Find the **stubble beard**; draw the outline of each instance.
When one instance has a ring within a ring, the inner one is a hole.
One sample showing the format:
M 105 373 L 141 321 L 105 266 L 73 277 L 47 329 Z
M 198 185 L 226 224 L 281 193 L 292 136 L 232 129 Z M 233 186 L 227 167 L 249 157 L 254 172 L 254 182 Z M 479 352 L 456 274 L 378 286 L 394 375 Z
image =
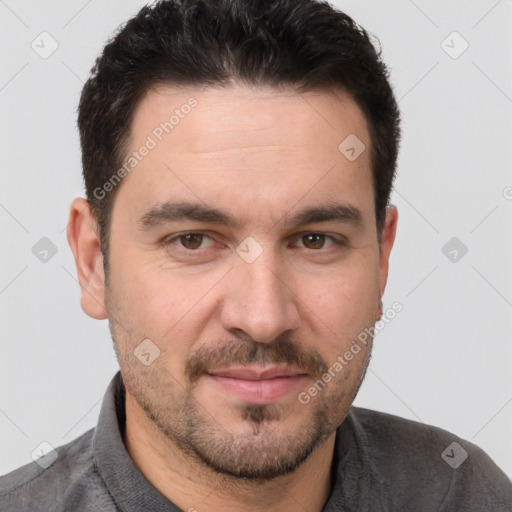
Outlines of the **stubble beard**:
M 142 377 L 127 366 L 121 368 L 124 384 L 139 406 L 159 432 L 188 458 L 211 472 L 238 480 L 245 480 L 253 483 L 264 482 L 295 471 L 342 423 L 364 378 L 370 357 L 355 389 L 349 395 L 341 385 L 329 391 L 327 387 L 307 404 L 301 406 L 305 413 L 303 421 L 292 430 L 283 426 L 288 414 L 284 406 L 277 404 L 253 405 L 249 404 L 237 407 L 242 426 L 241 431 L 231 433 L 209 414 L 194 396 L 195 385 L 191 384 L 177 397 L 170 391 L 183 389 L 180 385 L 169 383 L 169 379 L 161 379 L 161 370 L 156 369 Z M 340 374 L 340 385 L 347 381 Z
M 335 379 L 307 404 L 301 405 L 300 412 L 305 411 L 303 421 L 292 429 L 283 427 L 289 413 L 281 403 L 237 406 L 242 428 L 237 432 L 230 432 L 211 416 L 193 395 L 197 382 L 206 366 L 225 360 L 242 364 L 254 363 L 285 362 L 307 368 L 314 377 L 311 384 L 324 373 L 327 367 L 318 354 L 306 354 L 300 351 L 299 345 L 282 339 L 276 341 L 275 345 L 251 344 L 246 340 L 234 340 L 215 350 L 187 362 L 188 380 L 185 387 L 176 381 L 165 368 L 158 364 L 158 358 L 150 367 L 143 367 L 133 355 L 133 348 L 138 344 L 132 339 L 123 339 L 125 350 L 120 349 L 114 320 L 108 319 L 115 351 L 120 367 L 124 386 L 160 434 L 184 455 L 215 475 L 222 475 L 231 480 L 244 481 L 258 484 L 295 471 L 343 422 L 365 376 L 371 355 L 371 343 L 366 354 L 360 353 L 365 360 L 355 384 L 350 385 L 349 366 Z M 133 338 L 125 328 L 124 338 Z

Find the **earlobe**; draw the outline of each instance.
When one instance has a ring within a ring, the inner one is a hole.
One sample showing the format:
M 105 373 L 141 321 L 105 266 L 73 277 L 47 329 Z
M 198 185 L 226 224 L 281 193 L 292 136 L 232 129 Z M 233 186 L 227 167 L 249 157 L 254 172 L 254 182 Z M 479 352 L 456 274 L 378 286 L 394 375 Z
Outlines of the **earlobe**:
M 77 198 L 71 203 L 69 221 L 67 231 L 67 239 L 74 256 L 78 279 L 81 289 L 81 306 L 85 313 L 95 319 L 107 319 L 108 315 L 105 306 L 105 278 L 103 266 L 103 257 L 101 253 L 96 220 L 92 213 L 89 203 L 84 198 Z
M 387 209 L 385 222 L 382 233 L 379 252 L 380 254 L 380 297 L 382 297 L 384 293 L 387 281 L 390 255 L 392 247 L 393 247 L 396 234 L 398 219 L 398 211 L 395 205 L 390 205 Z
M 378 311 L 377 310 L 376 322 L 380 321 L 382 317 L 383 313 L 383 304 L 382 300 L 379 300 Z

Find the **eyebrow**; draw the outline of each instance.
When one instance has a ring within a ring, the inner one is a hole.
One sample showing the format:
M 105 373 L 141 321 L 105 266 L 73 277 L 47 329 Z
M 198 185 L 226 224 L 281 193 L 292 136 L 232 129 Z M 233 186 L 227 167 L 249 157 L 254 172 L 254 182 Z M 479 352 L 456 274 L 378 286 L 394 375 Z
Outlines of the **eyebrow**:
M 185 220 L 193 220 L 210 224 L 217 224 L 232 228 L 240 228 L 243 223 L 229 212 L 199 203 L 182 201 L 176 202 L 169 201 L 155 205 L 137 220 L 141 230 L 149 230 L 163 224 Z M 344 203 L 329 203 L 324 205 L 305 208 L 291 215 L 287 214 L 283 218 L 283 224 L 288 227 L 295 227 L 307 224 L 332 221 L 357 226 L 362 225 L 363 219 L 361 211 L 354 206 Z

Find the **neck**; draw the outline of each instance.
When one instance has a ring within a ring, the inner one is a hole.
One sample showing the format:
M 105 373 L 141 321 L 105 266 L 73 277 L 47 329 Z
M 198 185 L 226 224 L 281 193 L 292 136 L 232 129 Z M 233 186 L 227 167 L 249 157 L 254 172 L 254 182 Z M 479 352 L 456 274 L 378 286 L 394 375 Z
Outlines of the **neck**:
M 198 460 L 186 454 L 159 431 L 140 408 L 133 398 L 127 392 L 126 397 L 126 412 L 125 445 L 134 463 L 150 483 L 169 500 L 182 510 L 189 512 L 228 512 L 246 510 L 257 512 L 285 512 L 321 511 L 327 500 L 331 489 L 331 468 L 333 457 L 335 438 L 335 432 L 317 448 L 300 467 L 293 472 L 267 481 L 252 481 L 237 479 L 216 473 Z

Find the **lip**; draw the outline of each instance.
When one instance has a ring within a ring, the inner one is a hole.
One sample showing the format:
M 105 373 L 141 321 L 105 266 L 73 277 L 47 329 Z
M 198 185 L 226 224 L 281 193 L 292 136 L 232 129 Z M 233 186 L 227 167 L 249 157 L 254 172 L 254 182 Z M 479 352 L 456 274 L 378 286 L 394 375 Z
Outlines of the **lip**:
M 307 375 L 296 368 L 284 365 L 262 366 L 238 366 L 212 371 L 207 374 L 207 378 L 226 392 L 236 397 L 244 403 L 257 404 L 266 404 L 275 402 L 287 396 L 303 382 Z
M 300 375 L 305 375 L 305 373 L 295 368 L 285 365 L 276 365 L 268 366 L 253 365 L 249 366 L 235 366 L 224 369 L 215 370 L 208 373 L 209 375 L 223 377 L 246 380 L 267 380 L 282 377 L 294 377 Z

